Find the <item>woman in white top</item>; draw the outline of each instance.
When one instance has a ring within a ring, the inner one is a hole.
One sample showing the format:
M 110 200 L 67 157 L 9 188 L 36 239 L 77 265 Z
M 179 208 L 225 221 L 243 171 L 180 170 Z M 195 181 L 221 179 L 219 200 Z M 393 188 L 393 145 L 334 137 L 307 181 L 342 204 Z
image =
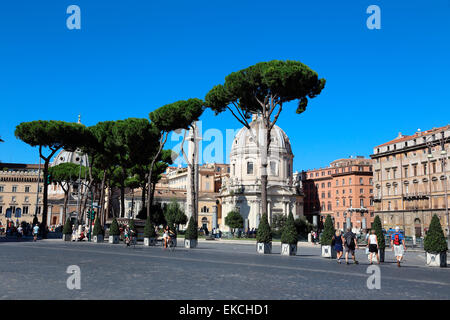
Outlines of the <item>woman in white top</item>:
M 378 264 L 380 264 L 378 252 L 378 246 L 377 237 L 375 233 L 375 230 L 371 230 L 371 233 L 368 238 L 369 253 L 370 259 L 370 264 L 372 264 L 373 254 L 375 254 L 377 259 Z

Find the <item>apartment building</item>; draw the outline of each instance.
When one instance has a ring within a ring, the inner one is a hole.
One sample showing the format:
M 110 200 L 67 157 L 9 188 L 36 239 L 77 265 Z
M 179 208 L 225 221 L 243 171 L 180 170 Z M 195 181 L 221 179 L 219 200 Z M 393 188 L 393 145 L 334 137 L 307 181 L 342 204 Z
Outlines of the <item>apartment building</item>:
M 414 135 L 404 135 L 400 133 L 395 139 L 375 147 L 371 156 L 374 162 L 375 214 L 380 215 L 385 228 L 398 226 L 405 230 L 407 236 L 413 236 L 420 237 L 424 235 L 431 221 L 432 215 L 437 214 L 440 219 L 444 232 L 448 232 L 448 206 L 447 191 L 449 186 L 448 181 L 448 170 L 446 166 L 449 157 L 450 125 L 425 131 L 418 130 Z
M 373 201 L 373 185 L 372 160 L 359 156 L 355 158 L 338 159 L 332 162 L 328 167 L 310 170 L 303 172 L 303 185 L 305 197 L 304 202 L 304 211 L 309 221 L 315 224 L 323 222 L 327 215 L 331 215 L 334 220 L 335 228 L 343 230 L 350 226 L 355 231 L 370 228 L 374 218 Z
M 39 184 L 39 195 L 37 195 L 38 187 L 38 171 L 39 165 L 34 164 L 0 163 L 0 225 L 4 226 L 8 223 L 15 223 L 23 221 L 31 223 L 37 210 L 38 219 L 41 220 L 43 189 L 43 185 L 42 172 Z M 35 204 L 38 200 L 38 205 Z

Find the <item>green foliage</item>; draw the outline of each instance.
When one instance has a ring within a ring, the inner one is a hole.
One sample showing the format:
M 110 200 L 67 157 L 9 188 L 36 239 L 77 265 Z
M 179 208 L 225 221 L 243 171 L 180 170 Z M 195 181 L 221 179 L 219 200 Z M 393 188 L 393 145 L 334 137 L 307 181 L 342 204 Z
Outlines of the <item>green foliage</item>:
M 233 234 L 234 236 L 234 230 L 239 228 L 243 228 L 244 224 L 244 222 L 243 218 L 240 213 L 236 210 L 231 210 L 233 211 L 229 212 L 225 218 L 225 224 L 232 229 Z
M 61 185 L 64 183 L 71 183 L 77 181 L 79 176 L 80 170 L 80 166 L 76 164 L 68 162 L 66 163 L 62 163 L 58 165 L 51 167 L 50 167 L 48 171 L 51 176 L 51 182 L 55 182 Z
M 94 236 L 103 235 L 103 230 L 98 217 L 97 217 L 95 221 L 93 232 L 93 234 Z
M 298 61 L 285 60 L 287 61 L 273 60 L 271 61 L 258 63 L 245 69 L 232 73 L 226 77 L 224 85 L 217 85 L 206 95 L 205 100 L 206 106 L 212 109 L 217 114 L 226 110 L 229 105 L 234 103 L 238 105 L 242 112 L 245 118 L 249 118 L 251 114 L 262 112 L 263 108 L 258 101 L 265 101 L 265 97 L 274 97 L 274 104 L 280 104 L 298 99 L 299 101 L 296 113 L 302 113 L 306 108 L 308 101 L 308 97 L 313 98 L 319 94 L 325 85 L 325 79 L 319 79 L 317 73 L 312 70 L 307 66 Z
M 432 218 L 429 228 L 424 240 L 424 251 L 431 253 L 435 253 L 433 254 L 444 252 L 448 250 L 448 246 L 438 217 L 435 213 Z
M 120 232 L 118 224 L 116 219 L 115 217 L 112 221 L 109 232 L 109 235 L 116 235 L 116 236 L 120 235 Z
M 334 236 L 335 232 L 334 226 L 330 215 L 327 215 L 324 226 L 324 229 L 320 239 L 320 244 L 323 245 L 331 245 L 333 236 Z
M 135 224 L 134 219 L 129 219 L 128 222 L 129 229 L 134 231 L 135 232 L 136 232 L 136 228 Z
M 297 232 L 301 237 L 307 237 L 308 233 L 310 233 L 312 229 L 313 225 L 307 221 L 307 219 L 303 216 L 298 218 L 294 221 Z
M 203 112 L 203 101 L 196 98 L 185 100 L 187 101 L 182 100 L 169 104 L 163 106 L 149 113 L 149 116 L 152 122 L 160 131 L 169 132 L 178 129 L 188 129 L 191 124 L 199 119 Z
M 272 239 L 272 234 L 270 226 L 268 222 L 268 217 L 265 213 L 262 217 L 257 230 L 256 236 L 257 242 L 262 243 L 271 243 Z
M 190 240 L 194 240 L 198 239 L 198 235 L 197 224 L 194 218 L 192 216 L 189 220 L 188 226 L 185 233 L 185 239 Z
M 144 237 L 151 238 L 155 238 L 156 236 L 156 234 L 154 226 L 149 216 L 146 220 L 146 223 L 144 227 Z
M 281 242 L 284 243 L 293 245 L 295 244 L 296 245 L 298 241 L 298 235 L 297 231 L 292 213 L 289 213 L 288 217 L 284 226 L 283 231 L 281 237 Z
M 64 223 L 63 232 L 61 233 L 66 234 L 72 234 L 72 223 L 70 218 L 67 218 L 67 220 L 65 224 Z
M 167 223 L 173 231 L 175 228 L 178 232 L 178 228 L 180 224 L 184 225 L 188 222 L 188 218 L 184 212 L 181 208 L 178 202 L 174 199 L 167 205 L 167 206 L 164 211 L 164 216 Z
M 375 230 L 375 233 L 377 237 L 377 241 L 378 243 L 379 249 L 385 249 L 385 238 L 382 229 L 382 225 L 380 217 L 377 215 L 374 219 L 374 221 L 372 225 L 372 229 Z
M 280 238 L 287 220 L 287 216 L 281 213 L 274 213 L 272 217 L 272 225 L 271 223 L 272 236 L 277 239 Z
M 31 146 L 40 146 L 47 147 L 53 150 L 63 148 L 66 150 L 75 150 L 80 143 L 79 137 L 84 134 L 86 127 L 83 125 L 76 123 L 71 123 L 60 121 L 48 120 L 50 121 L 36 120 L 38 121 L 27 122 L 23 122 L 16 127 L 15 136 Z

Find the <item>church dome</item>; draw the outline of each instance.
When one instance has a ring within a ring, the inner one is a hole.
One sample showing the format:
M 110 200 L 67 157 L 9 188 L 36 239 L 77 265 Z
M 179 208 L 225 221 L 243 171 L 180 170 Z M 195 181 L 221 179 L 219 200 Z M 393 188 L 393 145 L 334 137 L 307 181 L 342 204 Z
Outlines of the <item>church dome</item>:
M 63 150 L 62 150 L 55 156 L 50 166 L 54 166 L 58 165 L 62 163 L 69 163 L 67 162 L 73 163 L 79 165 L 81 161 L 82 166 L 87 166 L 88 160 L 87 156 L 86 155 L 82 155 L 78 150 L 74 152 Z
M 244 183 L 247 181 L 254 184 L 256 179 L 261 176 L 259 173 L 261 160 L 259 151 L 254 139 L 258 138 L 259 143 L 263 144 L 263 131 L 259 129 L 262 128 L 262 118 L 258 117 L 250 123 L 250 130 L 245 127 L 240 130 L 235 137 L 231 150 L 230 155 L 231 176 L 235 177 Z M 269 181 L 285 181 L 292 178 L 292 168 L 293 156 L 290 142 L 288 137 L 284 131 L 279 127 L 275 125 L 271 131 L 271 141 L 269 150 L 267 171 Z

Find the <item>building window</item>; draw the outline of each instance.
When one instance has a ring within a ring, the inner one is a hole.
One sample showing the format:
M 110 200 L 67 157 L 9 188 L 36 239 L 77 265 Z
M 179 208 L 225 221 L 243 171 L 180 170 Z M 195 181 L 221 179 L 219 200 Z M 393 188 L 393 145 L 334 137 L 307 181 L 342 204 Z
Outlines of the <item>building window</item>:
M 361 188 L 360 190 L 360 194 L 363 194 L 364 193 L 364 189 Z
M 253 174 L 253 162 L 247 162 L 247 174 Z
M 427 164 L 423 164 L 423 169 L 424 175 L 427 175 Z
M 30 186 L 25 186 L 25 193 L 29 193 L 30 191 Z
M 0 186 L 0 192 L 4 192 L 4 186 Z
M 345 184 L 345 179 L 342 179 L 342 186 L 346 185 Z
M 408 167 L 405 167 L 404 170 L 404 176 L 407 177 L 408 177 Z
M 432 165 L 432 173 L 436 173 L 436 162 L 433 162 Z
M 12 196 L 12 198 L 11 202 L 14 203 L 16 202 L 16 197 L 14 196 Z
M 17 192 L 17 186 L 12 186 L 12 192 Z
M 363 178 L 360 178 L 359 183 L 360 181 L 360 185 L 363 185 Z
M 28 206 L 24 206 L 23 209 L 23 214 L 28 214 L 29 212 L 29 207 Z
M 3 196 L 0 196 L 0 203 L 4 202 L 3 201 Z
M 417 165 L 414 165 L 413 168 L 413 175 L 416 176 L 417 176 Z
M 352 207 L 352 199 L 349 199 L 349 206 Z
M 322 183 L 321 186 L 323 188 L 325 188 L 325 183 Z
M 276 162 L 272 161 L 270 161 L 270 167 L 271 175 L 277 176 L 278 175 L 277 171 L 277 167 Z
M 24 202 L 29 202 L 29 197 L 27 196 L 24 197 Z
M 0 215 L 3 214 L 3 206 L 0 206 Z
M 364 206 L 364 199 L 360 199 L 360 207 L 363 208 Z
M 325 194 L 326 193 L 322 192 L 322 198 L 325 198 Z
M 327 186 L 330 187 L 331 187 L 331 182 L 328 182 Z

